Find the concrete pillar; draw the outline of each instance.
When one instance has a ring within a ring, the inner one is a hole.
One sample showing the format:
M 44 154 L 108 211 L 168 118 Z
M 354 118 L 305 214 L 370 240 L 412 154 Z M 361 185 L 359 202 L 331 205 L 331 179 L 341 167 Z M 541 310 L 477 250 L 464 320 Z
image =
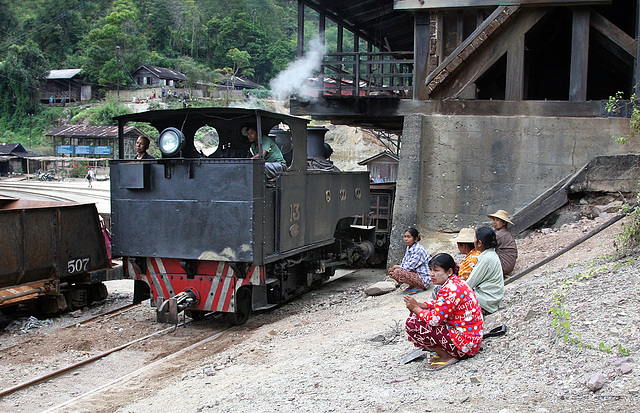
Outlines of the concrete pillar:
M 424 115 L 418 114 L 406 115 L 404 121 L 397 180 L 390 247 L 388 257 L 388 267 L 400 263 L 405 253 L 405 248 L 402 237 L 408 227 L 417 227 L 418 217 L 418 202 L 420 167 L 421 139 L 424 119 Z M 422 228 L 416 228 L 422 232 Z

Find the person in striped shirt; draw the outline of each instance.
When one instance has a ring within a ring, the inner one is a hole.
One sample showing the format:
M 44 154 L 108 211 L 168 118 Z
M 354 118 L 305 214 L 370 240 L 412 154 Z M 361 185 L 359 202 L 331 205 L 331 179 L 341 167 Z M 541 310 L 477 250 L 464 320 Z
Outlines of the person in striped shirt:
M 404 242 L 407 247 L 405 255 L 400 265 L 393 265 L 388 271 L 389 276 L 398 283 L 407 283 L 409 286 L 405 292 L 408 294 L 414 294 L 426 290 L 432 282 L 429 276 L 429 262 L 431 258 L 429 254 L 419 242 L 421 238 L 417 229 L 413 228 L 409 228 L 404 234 L 403 238 Z

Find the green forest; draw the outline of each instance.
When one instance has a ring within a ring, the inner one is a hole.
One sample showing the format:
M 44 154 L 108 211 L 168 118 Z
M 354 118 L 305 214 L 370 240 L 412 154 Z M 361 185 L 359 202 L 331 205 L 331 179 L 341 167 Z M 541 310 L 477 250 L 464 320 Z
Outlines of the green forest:
M 179 70 L 186 75 L 188 81 L 215 81 L 216 76 L 234 73 L 264 85 L 295 59 L 297 34 L 297 0 L 136 0 L 26 0 L 22 1 L 0 0 L 0 103 L 0 142 L 23 142 L 37 130 L 41 130 L 61 114 L 59 108 L 49 108 L 39 104 L 38 88 L 51 69 L 82 68 L 86 81 L 109 88 L 128 87 L 132 82 L 130 73 L 144 63 Z

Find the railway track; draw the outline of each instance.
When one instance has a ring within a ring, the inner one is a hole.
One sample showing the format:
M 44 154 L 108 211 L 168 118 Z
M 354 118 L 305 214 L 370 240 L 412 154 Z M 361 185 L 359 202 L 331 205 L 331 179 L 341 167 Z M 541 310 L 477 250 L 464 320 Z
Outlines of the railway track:
M 12 367 L 5 370 L 0 362 L 0 374 L 3 378 L 3 383 L 20 382 L 0 390 L 0 411 L 15 400 L 19 400 L 26 394 L 36 393 L 53 396 L 49 401 L 44 397 L 33 403 L 36 411 L 54 411 L 70 404 L 77 403 L 87 396 L 106 389 L 115 388 L 138 375 L 162 368 L 163 364 L 170 362 L 174 364 L 177 358 L 193 349 L 219 338 L 232 327 L 211 317 L 195 322 L 188 321 L 175 326 L 160 325 L 149 319 L 140 322 L 140 313 L 149 314 L 148 308 L 141 309 L 137 306 L 127 305 L 76 324 L 7 348 L 0 350 L 0 361 L 11 360 Z M 69 340 L 60 339 L 64 336 L 71 336 L 73 341 L 92 344 L 93 348 L 84 350 L 70 358 Z M 45 374 L 33 374 L 43 369 L 39 366 L 61 366 L 55 369 L 47 368 Z M 105 364 L 118 364 L 117 368 L 105 368 Z M 131 360 L 122 364 L 121 359 Z M 129 353 L 120 356 L 114 353 Z M 78 329 L 77 333 L 67 330 Z M 58 389 L 65 389 L 62 393 Z
M 76 202 L 76 199 L 67 197 L 63 197 L 55 194 L 67 194 L 104 200 L 110 200 L 109 191 L 100 189 L 87 189 L 62 187 L 43 185 L 8 183 L 0 183 L 0 191 L 7 191 L 40 196 L 56 200 Z M 50 195 L 53 191 L 54 195 Z

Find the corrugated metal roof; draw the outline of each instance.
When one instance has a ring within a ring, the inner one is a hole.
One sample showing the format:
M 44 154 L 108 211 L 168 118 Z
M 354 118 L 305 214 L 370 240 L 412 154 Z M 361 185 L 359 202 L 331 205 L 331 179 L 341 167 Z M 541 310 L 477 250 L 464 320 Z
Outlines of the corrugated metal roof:
M 28 153 L 20 143 L 10 143 L 8 144 L 0 144 L 0 154 L 7 155 L 15 155 L 20 154 L 22 155 Z
M 388 151 L 384 151 L 382 152 L 377 154 L 373 156 L 359 162 L 358 161 L 358 165 L 365 165 L 369 163 L 374 160 L 385 157 L 391 158 L 390 159 L 395 162 L 399 162 L 399 157 L 396 155 Z
M 116 138 L 118 134 L 118 126 L 96 126 L 74 125 L 63 125 L 48 132 L 45 136 L 64 137 L 80 137 L 103 138 Z M 131 126 L 125 126 L 124 131 L 126 135 L 132 134 L 137 135 L 143 134 L 135 127 Z
M 82 71 L 82 69 L 63 69 L 61 70 L 50 70 L 49 75 L 48 74 L 47 79 L 70 79 L 72 78 Z
M 184 74 L 178 71 L 170 69 L 155 66 L 151 65 L 142 65 L 132 73 L 132 76 L 141 69 L 144 68 L 154 74 L 159 78 L 163 79 L 178 80 L 182 81 L 186 78 Z

